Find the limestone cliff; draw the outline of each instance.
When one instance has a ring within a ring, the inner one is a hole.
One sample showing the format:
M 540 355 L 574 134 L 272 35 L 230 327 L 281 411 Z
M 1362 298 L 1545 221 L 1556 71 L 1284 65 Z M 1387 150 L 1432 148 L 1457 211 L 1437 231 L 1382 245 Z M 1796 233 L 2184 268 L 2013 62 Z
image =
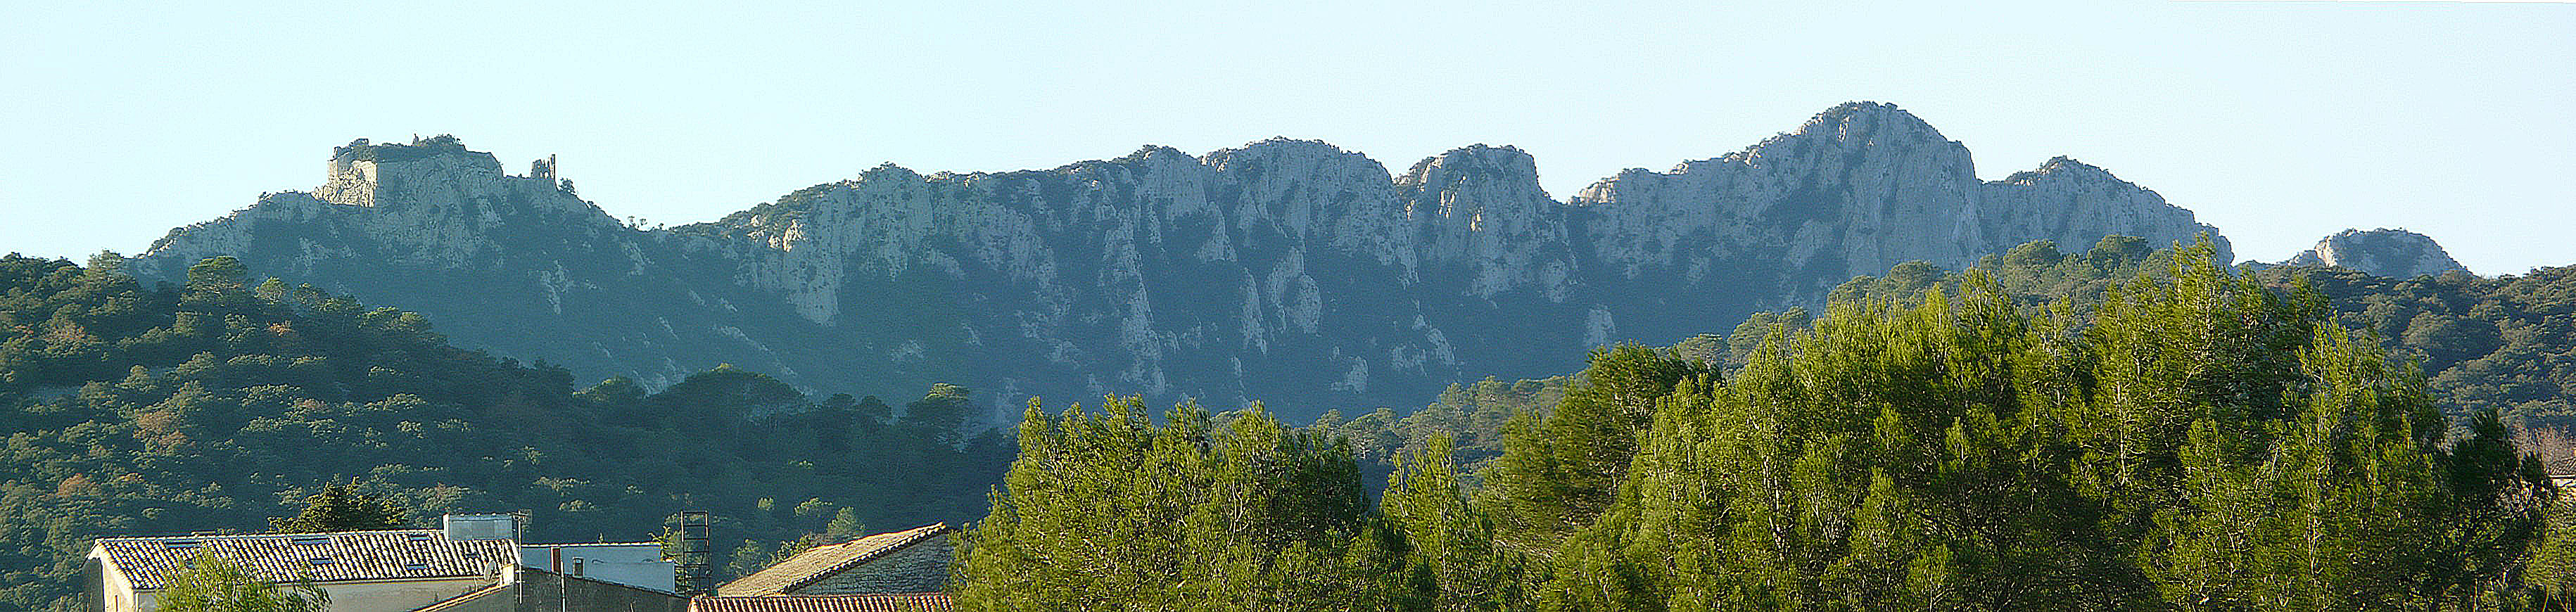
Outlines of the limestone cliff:
M 2377 276 L 2402 278 L 2467 270 L 2430 237 L 2405 230 L 2380 228 L 2372 230 L 2348 229 L 2322 239 L 2315 246 L 2292 257 L 2282 265 L 2341 267 Z
M 2062 157 L 1995 183 L 1978 182 L 1967 149 L 1912 115 L 1888 104 L 1848 103 L 1823 112 L 1798 129 L 1720 158 L 1686 163 L 1664 174 L 1631 169 L 1577 193 L 1572 203 L 1585 211 L 1587 254 L 1607 275 L 1633 279 L 1653 273 L 1694 283 L 1723 268 L 1751 263 L 1785 273 L 1751 288 L 1779 302 L 1811 302 L 1820 291 L 1857 275 L 1882 273 L 1895 264 L 1917 260 L 1955 269 L 2033 239 L 2056 239 L 2060 244 L 2089 245 L 2108 234 L 2140 236 L 2156 244 L 2190 241 L 2208 231 L 2227 257 L 2225 241 L 2190 213 L 2104 171 Z M 1742 255 L 1761 258 L 1760 262 L 1727 262 Z
M 491 154 L 468 150 L 450 137 L 407 144 L 373 144 L 361 140 L 335 150 L 319 190 L 265 194 L 255 205 L 214 220 L 176 229 L 129 264 L 138 275 L 176 281 L 195 260 L 220 255 L 240 256 L 258 275 L 278 277 L 429 314 L 439 330 L 464 345 L 523 360 L 564 365 L 586 379 L 625 375 L 656 387 L 722 362 L 799 379 L 817 364 L 854 357 L 844 346 L 781 340 L 825 332 L 798 319 L 778 297 L 736 286 L 715 242 L 629 228 L 574 193 L 542 159 L 525 175 L 507 175 Z
M 521 177 L 452 141 L 342 147 L 317 194 L 279 194 L 226 218 L 177 230 L 141 257 L 135 269 L 170 279 L 201 256 L 240 255 L 256 271 L 425 312 L 462 344 L 568 366 L 584 379 L 620 375 L 658 384 L 722 362 L 773 373 L 810 390 L 894 393 L 939 379 L 977 388 L 1000 416 L 1034 393 L 1061 403 L 1103 393 L 1143 393 L 1161 401 L 1193 396 L 1222 407 L 1259 399 L 1296 418 L 1333 408 L 1415 403 L 1457 379 L 1545 375 L 1578 368 L 1584 348 L 1627 339 L 1659 344 L 1730 326 L 1752 310 L 1813 303 L 1841 281 L 1917 259 L 1955 268 L 2036 238 L 2083 245 L 2115 232 L 2170 243 L 2211 230 L 2153 193 L 2063 157 L 1996 183 L 1977 181 L 1966 149 L 1895 106 L 1853 102 L 1740 152 L 1656 172 L 1627 170 L 1560 202 L 1539 187 L 1535 159 L 1514 147 L 1468 146 L 1419 161 L 1398 177 L 1374 159 L 1320 142 L 1273 139 L 1195 157 L 1163 146 L 1047 170 L 927 175 L 891 165 L 793 193 L 713 222 L 651 231 L 624 226 L 573 194 L 546 160 Z

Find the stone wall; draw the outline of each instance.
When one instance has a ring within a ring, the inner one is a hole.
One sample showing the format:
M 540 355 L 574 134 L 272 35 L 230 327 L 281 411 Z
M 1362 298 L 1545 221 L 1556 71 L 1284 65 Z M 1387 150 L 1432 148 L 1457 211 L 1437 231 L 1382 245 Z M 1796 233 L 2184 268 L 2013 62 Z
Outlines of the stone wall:
M 377 163 L 371 160 L 346 160 L 334 158 L 330 163 L 325 183 L 315 191 L 316 197 L 328 203 L 351 206 L 370 207 L 375 205 L 379 169 Z

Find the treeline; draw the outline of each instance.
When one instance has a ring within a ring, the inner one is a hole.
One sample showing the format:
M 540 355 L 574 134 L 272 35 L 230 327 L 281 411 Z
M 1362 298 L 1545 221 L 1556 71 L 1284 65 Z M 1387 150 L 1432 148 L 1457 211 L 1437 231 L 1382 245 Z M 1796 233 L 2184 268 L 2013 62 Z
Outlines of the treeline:
M 2393 280 L 2334 267 L 2261 267 L 2244 275 L 2274 290 L 2289 291 L 2303 286 L 2322 296 L 2338 325 L 2367 330 L 2398 358 L 2416 360 L 2427 376 L 2427 390 L 2448 415 L 2452 437 L 2466 435 L 2474 410 L 2496 409 L 2524 451 L 2540 455 L 2551 474 L 2576 473 L 2576 267 L 2536 269 L 2525 275 L 2488 278 L 2458 273 Z M 1506 414 L 1553 409 L 1568 377 L 1454 386 L 1426 408 L 1402 415 L 1389 408 L 1347 419 L 1330 414 L 1316 425 L 1353 439 L 1363 463 L 1378 471 L 1392 470 L 1394 455 L 1383 449 L 1417 449 L 1436 436 L 1457 439 L 1461 459 L 1470 466 L 1499 455 Z M 2171 249 L 2156 249 L 2134 237 L 2110 236 L 2084 252 L 2063 252 L 2051 241 L 2036 241 L 1982 260 L 1975 268 L 2017 304 L 2034 307 L 2064 306 L 2078 322 L 2087 320 L 2111 287 L 2171 257 Z M 1777 323 L 1804 330 L 1813 315 L 1803 307 L 1756 314 L 1727 332 L 1702 334 L 1671 346 L 1674 355 L 1728 370 L 1741 368 Z M 1887 275 L 1856 278 L 1831 292 L 1835 301 L 1898 300 L 1929 290 L 1960 292 L 1967 275 L 1916 262 L 1896 266 Z
M 1526 413 L 1542 414 L 1563 399 L 1573 376 L 1556 376 L 1551 378 L 1505 382 L 1491 378 L 1471 384 L 1452 384 L 1428 405 L 1401 415 L 1389 406 L 1345 420 L 1338 411 L 1328 411 L 1306 428 L 1330 437 L 1348 439 L 1374 490 L 1384 489 L 1403 458 L 1425 452 L 1434 442 L 1450 443 L 1454 462 L 1461 466 L 1480 466 L 1501 455 L 1505 444 L 1504 428 L 1517 416 Z
M 2255 274 L 2269 284 L 2282 285 L 2305 282 L 2330 298 L 2340 320 L 2371 330 L 2397 350 L 2420 361 L 2435 399 L 2459 414 L 2494 409 L 2521 432 L 2521 438 L 2543 449 L 2555 473 L 2576 473 L 2576 446 L 2568 445 L 2566 436 L 2576 432 L 2576 267 L 2536 269 L 2525 275 L 2485 278 L 2459 273 L 2403 279 L 2374 277 L 2340 269 L 2283 267 Z
M 94 537 L 215 531 L 266 532 L 269 518 L 294 514 L 298 503 L 334 484 L 392 502 L 422 527 L 444 512 L 532 511 L 532 541 L 646 541 L 662 534 L 667 516 L 685 508 L 714 511 L 722 562 L 735 572 L 758 566 L 805 534 L 843 535 L 973 518 L 1011 456 L 1005 433 L 973 428 L 967 391 L 942 384 L 899 408 L 875 397 L 810 397 L 765 375 L 726 367 L 694 375 L 656 394 L 622 378 L 578 388 L 562 367 L 519 363 L 449 346 L 422 316 L 272 280 L 256 282 L 230 257 L 200 262 L 181 285 L 141 286 L 107 256 L 85 265 L 10 255 L 0 263 L 0 491 L 0 609 L 68 609 L 81 555 Z
M 1502 454 L 1505 427 L 1516 414 L 1527 412 L 1543 416 L 1563 399 L 1572 375 L 1506 382 L 1490 379 L 1471 384 L 1453 385 L 1426 407 L 1401 415 L 1391 406 L 1350 418 L 1328 411 L 1311 427 L 1352 439 L 1358 458 L 1374 473 L 1391 473 L 1400 454 L 1422 450 L 1433 439 L 1452 439 L 1461 466 L 1480 466 Z M 2001 255 L 1984 258 L 1977 268 L 2018 303 L 2040 307 L 2063 299 L 2081 319 L 2113 283 L 2135 276 L 2144 264 L 2171 255 L 2136 237 L 2109 236 L 2085 253 L 2060 253 L 2052 241 L 2035 241 Z M 1725 332 L 1703 333 L 1669 346 L 1671 356 L 1728 372 L 1742 367 L 1778 326 L 1805 330 L 1813 316 L 1806 307 L 1793 307 L 1782 311 L 1755 313 Z M 1830 291 L 1832 301 L 1897 300 L 1916 296 L 1927 290 L 1958 291 L 1961 275 L 1919 261 L 1894 266 L 1887 275 L 1858 277 Z
M 2257 268 L 2246 275 L 2277 291 L 2305 287 L 2323 297 L 2337 324 L 2367 330 L 2398 357 L 2418 361 L 2427 379 L 2427 390 L 2450 415 L 2453 436 L 2465 435 L 2474 412 L 2495 410 L 2528 448 L 2540 452 L 2555 473 L 2576 473 L 2576 446 L 2567 442 L 2576 431 L 2576 267 L 2541 268 L 2525 274 L 2486 278 L 2460 272 L 2395 280 L 2339 268 L 2278 266 Z M 2061 253 L 2051 241 L 2034 242 L 1985 260 L 1977 267 L 2020 303 L 2037 305 L 2063 301 L 2081 311 L 2100 301 L 2113 284 L 2134 274 L 2137 262 L 2155 259 L 2136 238 L 2112 237 L 2083 254 Z M 1901 297 L 1932 287 L 1955 291 L 1967 276 L 1917 263 L 1898 267 L 1885 276 L 1858 278 L 1833 292 L 1844 299 Z
M 1552 406 L 1507 415 L 1499 454 L 1471 478 L 1457 470 L 1450 438 L 1434 435 L 1406 452 L 1386 494 L 1369 504 L 1354 443 L 1335 434 L 1282 427 L 1257 408 L 1215 418 L 1188 406 L 1153 421 L 1130 399 L 1048 416 L 1033 405 L 1019 436 L 1021 453 L 963 553 L 956 594 L 967 609 L 1644 610 L 1797 609 L 2559 609 L 2576 586 L 2570 518 L 2536 462 L 2514 450 L 2496 409 L 2475 408 L 2457 436 L 2421 377 L 2372 339 L 2337 323 L 2324 295 L 2305 289 L 2278 290 L 2212 264 L 2206 245 L 2148 261 L 2143 271 L 2108 283 L 2088 306 L 2023 304 L 1986 272 L 1900 300 L 1850 298 L 1805 325 L 1771 321 L 1731 369 L 1708 338 L 1695 355 L 1628 345 L 1598 352 Z

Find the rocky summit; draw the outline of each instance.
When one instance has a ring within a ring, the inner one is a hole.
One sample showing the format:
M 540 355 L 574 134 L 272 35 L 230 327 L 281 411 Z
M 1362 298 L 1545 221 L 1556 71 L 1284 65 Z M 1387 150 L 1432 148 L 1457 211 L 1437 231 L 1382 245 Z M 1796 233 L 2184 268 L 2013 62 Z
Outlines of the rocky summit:
M 1744 150 L 1659 171 L 1625 170 L 1560 201 L 1539 187 L 1535 159 L 1514 147 L 1468 146 L 1419 161 L 1397 176 L 1376 160 L 1320 142 L 1276 139 L 1195 156 L 1162 147 L 1040 171 L 923 174 L 890 165 L 796 192 L 709 223 L 650 230 L 624 225 L 578 195 L 545 159 L 512 176 L 492 157 L 444 137 L 405 144 L 352 143 L 335 151 L 323 186 L 312 193 L 271 194 L 234 215 L 174 230 L 128 266 L 141 274 L 173 280 L 203 257 L 238 255 L 256 272 L 425 313 L 459 344 L 564 366 L 588 380 L 623 375 L 656 386 L 722 363 L 773 374 L 797 386 L 824 392 L 917 388 L 935 379 L 970 386 L 1001 417 L 1035 394 L 1061 401 L 1110 393 L 1229 406 L 1260 399 L 1285 415 L 1418 402 L 1453 381 L 1571 372 L 1584 348 L 1625 340 L 1659 344 L 1730 327 L 1754 310 L 1817 303 L 1831 286 L 1911 260 L 1955 268 L 2035 239 L 2087 246 L 2110 234 L 2182 243 L 2215 231 L 2157 194 L 2066 157 L 1994 182 L 1978 181 L 1967 149 L 1894 105 L 1850 102 Z
M 2340 267 L 2378 276 L 2397 278 L 2410 278 L 2421 275 L 2468 271 L 2430 237 L 2400 229 L 2381 228 L 2372 230 L 2347 229 L 2320 240 L 2315 246 L 2292 257 L 2282 265 Z

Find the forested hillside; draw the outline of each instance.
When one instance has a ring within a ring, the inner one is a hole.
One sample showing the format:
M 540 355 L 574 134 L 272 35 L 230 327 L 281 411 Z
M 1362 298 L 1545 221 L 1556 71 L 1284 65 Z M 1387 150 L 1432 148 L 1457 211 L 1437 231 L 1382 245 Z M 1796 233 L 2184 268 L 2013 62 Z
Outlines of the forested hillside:
M 2420 360 L 2433 396 L 2456 411 L 2497 410 L 2510 422 L 2559 439 L 2550 458 L 2559 472 L 2576 472 L 2576 457 L 2563 442 L 2565 434 L 2576 431 L 2576 267 L 2541 268 L 2524 275 L 2488 278 L 2459 274 L 2392 279 L 2322 268 L 2282 268 L 2259 273 L 2257 277 L 2277 285 L 2304 281 L 2329 297 L 2339 315 Z
M 968 429 L 968 391 L 942 384 L 899 410 L 874 397 L 812 399 L 763 374 L 724 367 L 696 374 L 656 394 L 622 378 L 578 388 L 566 370 L 453 348 L 421 316 L 273 281 L 253 282 L 232 258 L 209 259 L 189 269 L 185 285 L 140 286 L 105 257 L 90 267 L 11 255 L 0 264 L 0 432 L 0 608 L 33 609 L 66 606 L 81 555 L 92 537 L 218 530 L 262 531 L 318 488 L 345 483 L 405 505 L 422 525 L 442 512 L 532 511 L 531 541 L 632 541 L 658 537 L 668 515 L 683 509 L 713 510 L 721 552 L 734 570 L 764 564 L 782 541 L 808 534 L 971 520 L 1010 456 L 1004 437 Z
M 2542 453 L 2554 473 L 2576 473 L 2576 450 L 2566 440 L 2576 429 L 2576 267 L 2540 268 L 2523 275 L 2486 278 L 2459 272 L 2392 279 L 2334 267 L 2270 266 L 2247 273 L 2250 278 L 2274 289 L 2308 288 L 2320 295 L 2338 323 L 2365 330 L 2402 358 L 2418 361 L 2434 402 L 2452 416 L 2454 435 L 2465 434 L 2469 416 L 2481 410 L 2495 410 L 2527 445 Z M 2111 238 L 2084 254 L 2061 253 L 2050 241 L 2033 242 L 1982 262 L 1980 266 L 2007 293 L 2026 305 L 2063 301 L 2079 310 L 2100 301 L 2109 287 L 2135 273 L 2134 262 L 2152 258 L 2136 239 Z M 1958 288 L 1964 276 L 1917 263 L 1895 267 L 1887 276 L 1858 278 L 1835 291 L 1839 298 L 1894 298 L 1932 287 Z
M 2030 306 L 1985 272 L 1894 301 L 1849 294 L 1808 325 L 1765 323 L 1738 368 L 1682 351 L 1629 346 L 1599 351 L 1548 410 L 1517 411 L 1503 425 L 1502 454 L 1472 480 L 1455 471 L 1447 436 L 1422 442 L 1374 508 L 1362 502 L 1363 477 L 1353 446 L 1281 427 L 1258 409 L 1217 418 L 1187 406 L 1155 423 L 1132 401 L 1026 417 L 1018 460 L 964 555 L 959 602 L 970 609 L 1398 609 L 1413 610 L 2024 609 L 2560 609 L 2576 586 L 2570 505 L 2558 504 L 2536 461 L 2516 453 L 2493 406 L 2467 409 L 2464 431 L 2454 433 L 2424 381 L 2396 354 L 2342 324 L 2318 291 L 2274 288 L 2214 265 L 2206 245 L 2145 260 L 2083 305 Z

